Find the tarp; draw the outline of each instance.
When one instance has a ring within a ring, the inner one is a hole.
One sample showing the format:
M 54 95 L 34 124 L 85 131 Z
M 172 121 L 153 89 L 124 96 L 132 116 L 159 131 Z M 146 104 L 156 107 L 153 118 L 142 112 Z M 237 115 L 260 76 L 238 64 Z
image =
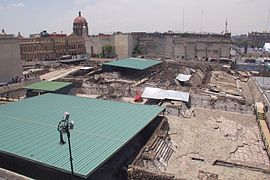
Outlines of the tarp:
M 176 100 L 187 102 L 189 102 L 189 93 L 185 92 L 170 90 L 165 90 L 158 88 L 146 87 L 142 95 L 143 98 L 153 99 L 157 99 L 161 100 L 165 99 Z
M 89 70 L 94 68 L 92 67 L 84 67 L 80 68 L 80 70 Z
M 262 48 L 266 51 L 270 52 L 270 43 L 265 43 L 264 48 Z
M 175 78 L 181 82 L 185 82 L 190 80 L 191 76 L 191 75 L 180 74 Z
M 142 95 L 143 98 L 154 99 L 160 99 L 160 100 L 164 99 L 165 94 L 165 90 L 164 90 L 157 88 L 146 87 Z

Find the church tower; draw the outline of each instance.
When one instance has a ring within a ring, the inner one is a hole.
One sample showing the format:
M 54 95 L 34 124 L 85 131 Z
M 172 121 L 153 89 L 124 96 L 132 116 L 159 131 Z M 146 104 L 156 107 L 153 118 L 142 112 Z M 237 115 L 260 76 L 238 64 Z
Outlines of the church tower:
M 84 37 L 88 36 L 89 31 L 88 30 L 88 24 L 85 18 L 81 16 L 81 12 L 79 10 L 79 16 L 74 19 L 73 26 L 73 33 L 78 36 L 84 36 Z

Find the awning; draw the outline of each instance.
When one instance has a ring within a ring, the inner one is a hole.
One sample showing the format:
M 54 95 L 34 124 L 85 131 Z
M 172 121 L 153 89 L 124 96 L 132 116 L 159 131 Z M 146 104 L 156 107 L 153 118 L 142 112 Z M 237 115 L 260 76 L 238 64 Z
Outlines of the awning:
M 191 75 L 180 74 L 175 78 L 181 82 L 185 82 L 190 80 L 191 76 Z
M 146 87 L 142 95 L 143 98 L 153 99 L 157 99 L 161 100 L 165 99 L 176 100 L 187 102 L 189 102 L 189 93 L 185 92 L 170 90 L 165 90 L 158 88 Z

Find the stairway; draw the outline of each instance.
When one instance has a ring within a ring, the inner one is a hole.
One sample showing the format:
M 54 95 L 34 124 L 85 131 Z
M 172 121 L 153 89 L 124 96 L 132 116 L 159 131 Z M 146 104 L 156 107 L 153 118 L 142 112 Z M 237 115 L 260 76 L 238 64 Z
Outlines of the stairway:
M 165 161 L 164 162 L 168 163 L 169 160 L 174 150 L 173 150 L 171 146 L 171 142 L 166 138 L 167 139 L 157 138 L 156 140 L 151 147 L 152 152 L 156 153 L 155 154 L 155 158 L 157 159 L 161 159 Z

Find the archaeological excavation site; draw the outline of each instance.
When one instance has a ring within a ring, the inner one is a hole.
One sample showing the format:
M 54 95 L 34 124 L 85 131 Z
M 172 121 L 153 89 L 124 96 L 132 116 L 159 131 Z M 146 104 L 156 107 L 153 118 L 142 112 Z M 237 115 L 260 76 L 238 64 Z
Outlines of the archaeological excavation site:
M 270 180 L 270 28 L 270 12 L 267 5 L 270 1 L 239 0 L 228 2 L 196 2 L 197 10 L 194 5 L 195 1 L 107 1 L 83 0 L 43 2 L 11 2 L 3 0 L 0 4 L 1 24 L 3 28 L 0 35 L 0 180 L 190 180 Z M 256 8 L 260 11 L 260 15 L 254 14 Z M 20 20 L 25 26 L 18 26 Z M 17 36 L 10 32 L 18 32 Z
M 264 135 L 256 118 L 256 110 L 255 103 L 265 98 L 259 91 L 260 87 L 252 74 L 246 71 L 235 71 L 222 64 L 196 61 L 187 62 L 169 59 L 169 60 L 153 62 L 149 64 L 133 64 L 132 68 L 127 64 L 116 63 L 92 64 L 93 70 L 85 76 L 78 76 L 70 75 L 62 80 L 70 80 L 81 85 L 76 90 L 79 96 L 93 98 L 108 99 L 114 101 L 128 102 L 134 104 L 154 105 L 164 107 L 164 111 L 160 116 L 164 117 L 145 144 L 131 161 L 127 168 L 128 179 L 233 179 L 237 176 L 241 179 L 268 179 L 270 175 L 270 165 L 267 148 L 268 144 L 264 139 Z M 133 59 L 129 63 L 140 63 Z
M 115 133 L 121 130 L 123 140 L 116 140 L 124 144 L 114 149 L 109 149 L 110 155 L 104 157 L 103 150 L 97 150 L 97 157 L 103 158 L 94 168 L 84 172 L 77 171 L 76 178 L 81 179 L 126 179 L 202 179 L 216 180 L 223 179 L 269 179 L 270 175 L 268 119 L 269 114 L 265 107 L 269 106 L 267 84 L 269 77 L 264 79 L 247 71 L 233 70 L 227 65 L 203 61 L 186 61 L 174 59 L 155 59 L 148 56 L 148 59 L 132 58 L 110 61 L 97 59 L 83 62 L 76 66 L 68 64 L 40 65 L 27 71 L 30 77 L 39 77 L 41 81 L 9 93 L 10 97 L 25 93 L 29 101 L 39 97 L 31 97 L 46 94 L 67 94 L 71 96 L 77 96 L 78 100 L 71 100 L 67 102 L 91 101 L 98 100 L 91 106 L 80 106 L 81 110 L 77 109 L 75 102 L 74 106 L 83 118 L 94 113 L 93 117 L 106 118 L 108 129 L 120 128 L 108 134 L 104 131 L 105 125 L 93 124 L 98 137 L 105 137 L 114 141 Z M 68 177 L 68 172 L 55 170 L 52 166 L 47 167 L 37 167 L 34 175 L 23 169 L 16 171 L 17 166 L 3 163 L 3 167 L 30 177 L 39 178 L 41 174 L 53 171 L 47 178 Z M 153 114 L 145 117 L 146 109 L 151 107 L 158 108 Z M 11 157 L 2 155 L 4 162 L 17 161 Z M 132 136 L 127 136 L 131 127 L 137 129 Z M 104 100 L 115 104 L 113 105 L 100 105 Z M 79 142 L 72 145 L 80 153 Z M 128 118 L 131 122 L 129 129 L 125 122 Z M 134 112 L 137 107 L 141 107 L 141 111 Z M 22 161 L 27 166 L 31 166 L 31 163 Z M 138 122 L 146 123 L 144 125 L 139 127 Z M 91 160 L 83 163 L 91 165 Z M 2 100 L 5 100 L 3 92 Z

